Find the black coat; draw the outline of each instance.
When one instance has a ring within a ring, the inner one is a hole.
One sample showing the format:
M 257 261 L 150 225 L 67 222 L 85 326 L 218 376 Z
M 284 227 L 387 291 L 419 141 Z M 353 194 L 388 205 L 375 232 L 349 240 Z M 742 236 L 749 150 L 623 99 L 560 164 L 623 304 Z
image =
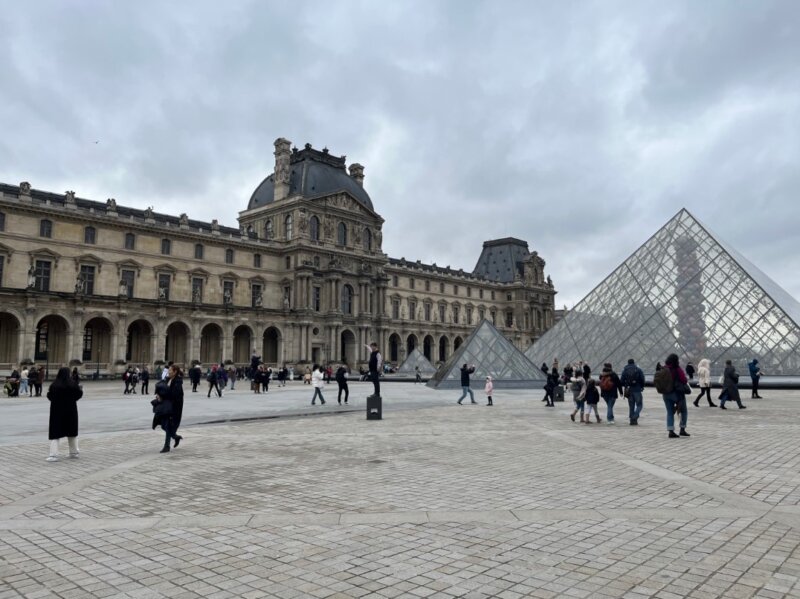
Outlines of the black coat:
M 461 374 L 461 386 L 464 387 L 470 386 L 470 374 L 475 373 L 475 368 L 474 367 L 470 368 L 460 368 Z
M 50 440 L 66 437 L 76 437 L 78 433 L 78 414 L 76 402 L 82 397 L 82 389 L 77 385 L 71 382 L 65 385 L 53 383 L 47 393 L 47 397 L 50 401 L 49 435 Z
M 184 401 L 183 382 L 181 376 L 176 376 L 169 384 L 169 390 L 168 397 L 172 403 L 172 420 L 173 430 L 177 430 L 181 422 Z

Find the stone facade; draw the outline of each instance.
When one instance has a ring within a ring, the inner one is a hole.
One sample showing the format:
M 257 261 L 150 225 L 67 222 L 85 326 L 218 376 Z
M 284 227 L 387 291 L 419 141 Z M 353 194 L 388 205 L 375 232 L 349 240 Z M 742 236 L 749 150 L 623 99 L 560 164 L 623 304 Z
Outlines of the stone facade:
M 55 365 L 77 365 L 87 373 L 116 374 L 128 363 L 151 365 L 170 360 L 184 365 L 193 361 L 247 363 L 254 351 L 270 364 L 345 361 L 355 369 L 367 359 L 367 343 L 377 341 L 388 362 L 400 363 L 414 346 L 422 348 L 434 364 L 447 358 L 483 317 L 490 319 L 522 351 L 552 325 L 555 289 L 543 275 L 544 261 L 532 252 L 519 265 L 513 282 L 498 282 L 461 270 L 390 258 L 382 252 L 382 220 L 363 189 L 364 167 L 353 163 L 347 175 L 343 159 L 309 147 L 291 150 L 287 139 L 275 143 L 275 170 L 257 190 L 235 228 L 168 215 L 121 206 L 112 198 L 102 203 L 79 198 L 73 191 L 57 194 L 35 190 L 27 183 L 0 186 L 0 371 L 26 361 Z

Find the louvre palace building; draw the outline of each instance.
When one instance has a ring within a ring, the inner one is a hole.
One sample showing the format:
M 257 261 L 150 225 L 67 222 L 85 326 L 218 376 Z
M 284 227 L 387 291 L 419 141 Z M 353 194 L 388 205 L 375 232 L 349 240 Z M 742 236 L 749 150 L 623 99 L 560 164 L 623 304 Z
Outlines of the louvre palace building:
M 36 190 L 26 181 L 18 185 L 0 184 L 0 372 L 25 363 L 77 366 L 86 374 L 116 375 L 128 364 L 153 366 L 169 361 L 188 366 L 192 361 L 247 364 L 254 352 L 270 365 L 339 362 L 358 368 L 368 359 L 364 345 L 376 341 L 388 363 L 398 364 L 417 346 L 434 364 L 447 359 L 484 317 L 495 324 L 505 337 L 523 351 L 553 325 L 555 289 L 544 273 L 545 262 L 522 241 L 514 238 L 486 241 L 476 267 L 471 271 L 387 256 L 382 250 L 382 220 L 364 187 L 364 167 L 323 150 L 294 148 L 283 138 L 275 141 L 273 170 L 255 189 L 235 228 L 156 212 L 118 205 L 114 198 L 101 202 L 78 198 L 75 192 L 57 193 Z

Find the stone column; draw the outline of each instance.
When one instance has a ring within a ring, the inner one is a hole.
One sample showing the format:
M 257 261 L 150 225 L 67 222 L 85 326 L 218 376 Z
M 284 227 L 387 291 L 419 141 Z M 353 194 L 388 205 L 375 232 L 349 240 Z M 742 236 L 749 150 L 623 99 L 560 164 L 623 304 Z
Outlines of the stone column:
M 222 331 L 223 335 L 222 342 L 222 359 L 223 363 L 229 359 L 233 360 L 233 325 L 230 321 L 222 324 Z
M 164 361 L 166 349 L 166 322 L 160 318 L 152 321 L 153 330 L 153 334 L 155 341 L 155 349 L 153 357 L 153 361 Z

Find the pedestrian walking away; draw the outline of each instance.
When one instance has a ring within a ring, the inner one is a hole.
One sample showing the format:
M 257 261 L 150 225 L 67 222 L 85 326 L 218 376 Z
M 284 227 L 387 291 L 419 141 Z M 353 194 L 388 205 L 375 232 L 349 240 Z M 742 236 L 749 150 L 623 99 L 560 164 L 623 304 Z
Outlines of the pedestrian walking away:
M 694 401 L 693 403 L 695 407 L 699 407 L 699 401 L 706 395 L 709 407 L 716 407 L 716 404 L 712 400 L 710 392 L 711 388 L 711 384 L 710 359 L 701 359 L 698 364 L 697 374 L 700 393 Z
M 578 367 L 574 371 L 574 375 L 570 380 L 570 390 L 572 391 L 575 410 L 574 409 L 570 416 L 572 421 L 575 422 L 575 416 L 579 415 L 581 424 L 584 420 L 585 394 L 587 381 L 582 377 L 582 372 Z
M 335 375 L 335 379 L 338 385 L 338 394 L 337 399 L 340 406 L 342 403 L 342 392 L 345 392 L 344 404 L 348 405 L 349 391 L 347 380 L 347 376 L 348 372 L 346 366 L 343 364 L 337 368 Z
M 141 383 L 141 394 L 144 395 L 149 394 L 149 386 L 150 374 L 148 368 L 144 367 L 140 377 Z
M 472 404 L 476 404 L 473 393 L 470 387 L 470 375 L 475 372 L 475 366 L 464 363 L 460 370 L 461 372 L 461 379 L 462 395 L 457 401 L 458 405 L 462 405 L 463 400 L 469 393 L 470 399 Z M 545 364 L 542 365 L 546 368 Z
M 493 381 L 491 376 L 487 376 L 485 385 L 484 390 L 487 396 L 487 406 L 493 406 L 493 401 L 492 397 L 493 393 Z
M 752 384 L 751 398 L 756 398 L 760 399 L 762 398 L 759 394 L 759 383 L 762 373 L 758 360 L 754 358 L 751 362 L 748 363 L 748 368 Z
M 210 397 L 212 390 L 215 390 L 217 394 L 221 399 L 222 395 L 222 392 L 219 385 L 218 374 L 218 369 L 217 365 L 213 365 L 209 371 L 207 375 L 206 379 L 208 383 L 208 392 L 207 397 L 211 398 Z
M 48 434 L 50 442 L 50 448 L 47 460 L 53 462 L 59 460 L 59 440 L 64 437 L 68 438 L 69 457 L 74 459 L 79 457 L 78 436 L 78 417 L 77 402 L 82 396 L 82 390 L 79 385 L 72 380 L 69 368 L 63 367 L 58 370 L 56 378 L 47 392 L 47 397 L 50 402 L 49 429 Z
M 621 382 L 624 389 L 624 396 L 627 398 L 629 406 L 629 421 L 630 425 L 638 425 L 638 421 L 643 407 L 643 392 L 645 384 L 644 372 L 635 364 L 635 360 L 631 357 L 623 370 L 621 378 Z
M 688 418 L 688 410 L 686 404 L 686 394 L 691 392 L 685 372 L 680 366 L 677 354 L 670 354 L 666 359 L 664 366 L 657 371 L 654 377 L 654 382 L 657 392 L 661 394 L 666 408 L 667 429 L 669 438 L 688 437 L 690 436 L 686 429 Z M 674 430 L 674 420 L 676 411 L 680 413 L 680 434 L 676 434 Z
M 725 404 L 728 400 L 735 401 L 740 409 L 746 408 L 741 401 L 738 386 L 739 375 L 731 361 L 726 359 L 723 377 L 723 392 L 720 397 L 720 409 L 726 409 Z
M 318 396 L 322 405 L 326 404 L 322 393 L 322 389 L 324 386 L 324 367 L 316 364 L 315 363 L 311 377 L 311 382 L 314 389 L 314 396 L 313 394 L 311 405 L 315 405 L 315 402 Z
M 623 387 L 620 378 L 614 370 L 611 363 L 605 363 L 599 379 L 600 394 L 607 406 L 607 424 L 611 425 L 615 424 L 614 408 L 617 398 L 623 394 Z

